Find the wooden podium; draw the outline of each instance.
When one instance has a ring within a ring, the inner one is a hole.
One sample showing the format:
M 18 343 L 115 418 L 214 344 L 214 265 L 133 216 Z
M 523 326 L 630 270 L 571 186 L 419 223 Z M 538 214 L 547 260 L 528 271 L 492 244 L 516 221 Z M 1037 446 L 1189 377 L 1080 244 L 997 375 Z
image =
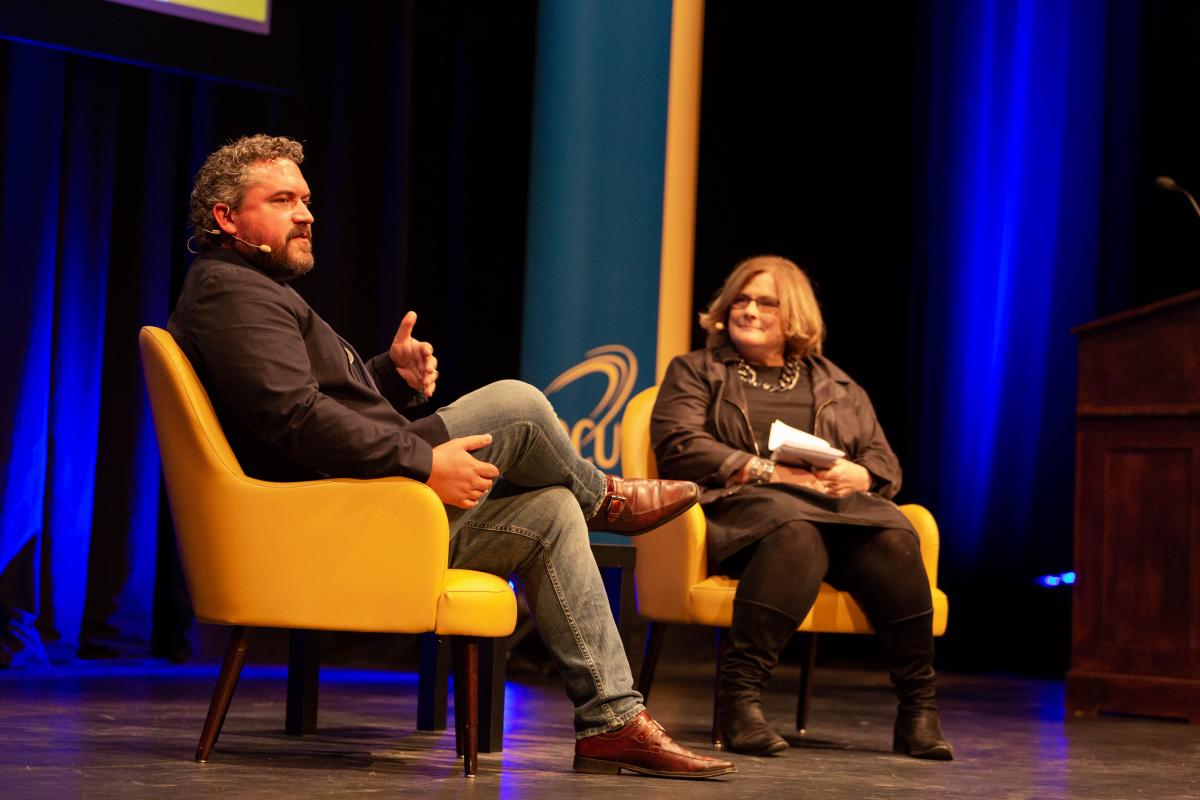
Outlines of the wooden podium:
M 1078 578 L 1074 589 L 1072 663 L 1066 682 L 1067 711 L 1078 717 L 1113 712 L 1182 718 L 1200 723 L 1200 290 L 1082 325 L 1073 331 L 1079 338 L 1076 456 L 1075 561 Z

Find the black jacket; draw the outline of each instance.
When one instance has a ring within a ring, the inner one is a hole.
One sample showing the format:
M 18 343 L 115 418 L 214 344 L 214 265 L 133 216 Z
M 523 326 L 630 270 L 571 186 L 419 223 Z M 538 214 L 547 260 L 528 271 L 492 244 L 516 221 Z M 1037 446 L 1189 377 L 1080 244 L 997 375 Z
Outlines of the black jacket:
M 385 353 L 363 362 L 351 346 L 338 336 L 290 286 L 266 275 L 229 249 L 215 248 L 202 254 L 190 267 L 177 307 L 166 326 L 192 363 L 212 399 L 225 432 L 247 475 L 267 480 L 302 480 L 323 476 L 367 478 L 398 475 L 426 481 L 432 465 L 432 447 L 447 440 L 445 426 L 436 414 L 411 423 L 398 410 L 425 399 L 401 379 Z
M 651 421 L 651 437 L 661 475 L 696 481 L 706 488 L 704 499 L 720 494 L 731 476 L 740 470 L 758 450 L 749 421 L 744 388 L 736 373 L 737 353 L 730 345 L 714 349 L 705 349 L 672 359 L 664 378 Z M 864 390 L 832 362 L 821 356 L 809 356 L 805 360 L 811 369 L 814 400 L 814 433 L 847 453 L 847 458 L 866 468 L 872 475 L 872 491 L 890 500 L 899 492 L 902 471 Z
M 710 569 L 719 570 L 723 561 L 787 521 L 795 519 L 821 524 L 911 529 L 910 523 L 890 500 L 899 491 L 901 476 L 899 462 L 887 442 L 865 391 L 829 360 L 816 355 L 805 359 L 811 369 L 814 405 L 814 433 L 847 453 L 847 458 L 865 467 L 872 474 L 872 491 L 835 498 L 809 489 L 784 483 L 727 485 L 728 481 L 758 450 L 749 420 L 746 395 L 736 372 L 737 354 L 731 345 L 693 352 L 673 359 L 666 371 L 651 419 L 651 437 L 661 477 L 694 480 L 703 486 L 701 498 L 708 523 L 706 540 Z

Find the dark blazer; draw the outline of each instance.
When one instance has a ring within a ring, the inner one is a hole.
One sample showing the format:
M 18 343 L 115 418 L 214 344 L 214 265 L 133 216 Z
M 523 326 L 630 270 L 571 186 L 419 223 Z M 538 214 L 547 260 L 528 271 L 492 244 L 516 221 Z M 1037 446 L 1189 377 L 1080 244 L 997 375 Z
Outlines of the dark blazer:
M 227 437 L 246 474 L 262 479 L 282 481 L 328 476 L 365 478 L 397 475 L 427 481 L 432 463 L 432 447 L 449 439 L 444 424 L 436 414 L 411 423 L 399 410 L 425 398 L 402 381 L 385 352 L 365 362 L 290 286 L 264 273 L 227 248 L 214 248 L 203 253 L 189 269 L 177 307 L 166 326 L 191 361 L 211 397 Z

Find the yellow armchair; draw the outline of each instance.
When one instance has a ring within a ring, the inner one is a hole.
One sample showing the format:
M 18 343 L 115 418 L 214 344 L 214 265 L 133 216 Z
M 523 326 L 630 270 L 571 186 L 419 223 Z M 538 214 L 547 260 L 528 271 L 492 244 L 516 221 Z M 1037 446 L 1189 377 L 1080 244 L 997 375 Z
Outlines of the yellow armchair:
M 730 627 L 737 580 L 724 576 L 708 574 L 705 515 L 698 505 L 666 525 L 633 539 L 637 550 L 635 581 L 638 612 L 651 622 L 637 688 L 644 696 L 649 694 L 666 623 L 684 623 L 717 627 L 719 632 Z M 650 439 L 650 419 L 659 387 L 651 387 L 634 396 L 625 407 L 621 430 L 622 473 L 626 477 L 659 477 Z M 873 633 L 864 613 L 850 595 L 823 583 L 812 609 L 797 630 L 808 633 Z M 899 506 L 918 532 L 923 562 L 930 580 L 934 607 L 934 635 L 944 635 L 948 617 L 948 597 L 936 586 L 939 543 L 938 527 L 932 515 L 920 505 Z M 807 661 L 802 673 L 796 728 L 802 732 L 806 729 L 815 649 L 810 640 Z M 719 746 L 718 726 L 714 713 L 713 742 Z M 718 644 L 717 677 L 721 668 L 720 649 Z
M 278 484 L 245 476 L 223 433 L 210 400 L 188 360 L 167 331 L 147 326 L 140 333 L 140 348 L 183 569 L 198 620 L 234 627 L 195 758 L 206 762 L 218 736 L 245 658 L 247 627 L 406 633 L 432 632 L 456 637 L 456 685 L 477 686 L 478 643 L 470 637 L 506 637 L 515 627 L 516 605 L 512 589 L 504 579 L 477 571 L 448 569 L 448 523 L 442 502 L 426 484 L 398 477 L 368 480 L 334 479 Z M 474 775 L 477 765 L 477 690 L 463 691 L 467 704 L 455 713 L 466 775 Z

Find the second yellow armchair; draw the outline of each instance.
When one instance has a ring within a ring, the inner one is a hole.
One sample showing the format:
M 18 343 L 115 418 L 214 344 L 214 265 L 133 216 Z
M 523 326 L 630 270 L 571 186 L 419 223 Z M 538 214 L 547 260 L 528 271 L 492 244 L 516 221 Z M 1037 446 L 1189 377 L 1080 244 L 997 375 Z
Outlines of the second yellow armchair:
M 663 527 L 633 539 L 637 549 L 635 580 L 638 612 L 651 622 L 637 689 L 644 695 L 649 694 L 665 627 L 669 622 L 717 627 L 719 631 L 729 628 L 738 581 L 725 576 L 708 574 L 705 516 L 698 505 Z M 659 388 L 652 386 L 629 400 L 622 420 L 622 472 L 625 477 L 659 477 L 650 439 L 650 418 Z M 873 629 L 852 596 L 823 583 L 816 601 L 797 631 L 811 633 L 873 633 Z M 938 527 L 932 515 L 920 505 L 900 506 L 918 533 L 922 557 L 931 585 L 934 610 L 934 635 L 942 635 L 947 627 L 948 605 L 946 594 L 936 587 L 939 541 Z M 797 715 L 797 729 L 806 729 L 814 650 L 810 645 L 808 663 L 803 671 Z M 713 743 L 719 745 L 718 724 L 714 718 Z M 720 669 L 720 644 L 718 639 L 718 673 Z

